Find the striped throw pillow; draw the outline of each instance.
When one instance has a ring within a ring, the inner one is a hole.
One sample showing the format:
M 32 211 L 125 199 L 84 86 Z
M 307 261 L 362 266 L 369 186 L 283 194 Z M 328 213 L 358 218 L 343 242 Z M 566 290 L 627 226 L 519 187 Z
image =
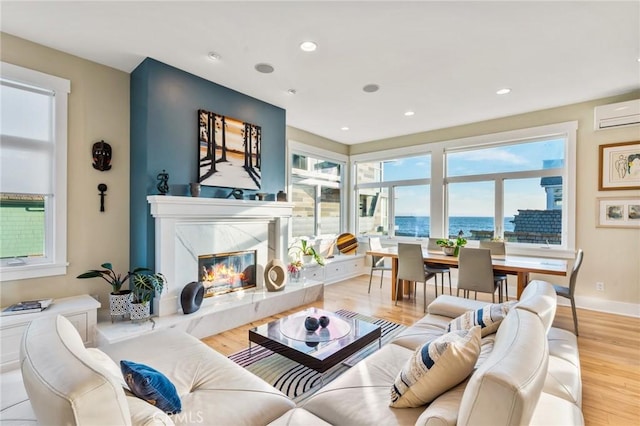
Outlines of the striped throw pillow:
M 482 308 L 474 311 L 468 311 L 451 321 L 448 326 L 447 331 L 468 330 L 475 326 L 480 326 L 482 337 L 496 332 L 500 324 L 510 310 L 518 301 L 511 301 L 500 304 L 488 304 Z
M 422 345 L 413 354 L 397 377 L 391 389 L 391 399 L 390 406 L 397 408 L 419 407 L 432 401 L 441 394 L 460 383 L 472 372 L 480 352 L 480 327 L 476 326 L 468 330 L 462 330 L 448 333 Z

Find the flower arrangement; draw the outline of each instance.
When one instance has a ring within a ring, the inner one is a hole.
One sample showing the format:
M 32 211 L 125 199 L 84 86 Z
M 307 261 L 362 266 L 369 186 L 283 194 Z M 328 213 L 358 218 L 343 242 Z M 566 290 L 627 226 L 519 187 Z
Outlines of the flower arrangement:
M 300 239 L 298 245 L 297 243 L 293 245 L 289 248 L 289 253 L 294 255 L 299 257 L 304 256 L 310 256 L 315 260 L 318 265 L 323 266 L 324 264 L 324 260 L 322 256 L 318 253 L 308 241 L 304 239 Z
M 290 274 L 296 274 L 299 272 L 303 265 L 301 260 L 295 260 L 293 261 L 292 261 L 288 264 L 287 269 Z

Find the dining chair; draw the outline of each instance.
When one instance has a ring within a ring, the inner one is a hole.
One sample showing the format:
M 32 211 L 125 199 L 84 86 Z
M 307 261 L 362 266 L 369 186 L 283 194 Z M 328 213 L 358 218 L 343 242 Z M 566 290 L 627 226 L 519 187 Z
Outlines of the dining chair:
M 391 266 L 385 266 L 385 257 L 372 255 L 372 261 L 370 275 L 369 285 L 368 289 L 368 293 L 370 293 L 371 286 L 373 273 L 375 271 L 380 271 L 381 276 L 380 281 L 380 288 L 382 288 L 383 281 L 384 271 L 391 271 Z M 379 237 L 369 237 L 369 249 L 373 251 L 383 249 Z
M 436 289 L 438 284 L 437 275 L 441 273 L 441 294 L 444 294 L 444 277 L 445 273 L 448 274 L 449 282 L 449 290 L 450 296 L 452 293 L 451 275 L 450 268 L 446 265 L 436 263 L 427 262 L 425 268 L 426 270 L 435 274 Z M 442 248 L 435 243 L 441 238 L 431 238 L 431 236 L 428 240 L 427 250 L 442 253 Z
M 494 279 L 491 253 L 489 249 L 471 248 L 461 247 L 459 253 L 458 269 L 459 268 L 458 276 L 457 295 L 459 295 L 459 291 L 463 290 L 464 297 L 469 297 L 469 291 L 474 291 L 477 299 L 477 292 L 492 293 L 492 300 L 495 304 L 495 291 L 497 287 L 499 291 L 499 300 L 502 301 L 502 295 L 501 286 L 498 286 Z
M 413 281 L 416 286 L 418 282 L 423 282 L 424 311 L 426 312 L 426 282 L 430 279 L 435 277 L 434 273 L 426 271 L 424 264 L 424 259 L 422 251 L 422 247 L 420 244 L 398 243 L 398 265 L 396 283 L 396 300 L 395 304 L 397 305 L 400 293 L 401 283 L 402 280 Z M 437 286 L 436 288 L 436 297 L 437 295 Z
M 480 240 L 479 243 L 479 247 L 482 248 L 489 249 L 491 253 L 491 256 L 506 256 L 506 249 L 504 241 L 496 241 Z M 498 285 L 502 285 L 504 282 L 504 292 L 505 300 L 508 301 L 509 300 L 508 291 L 508 287 L 507 274 L 502 273 L 498 272 L 494 272 L 494 279 Z
M 574 323 L 575 335 L 578 336 L 578 323 L 575 302 L 574 293 L 576 285 L 576 281 L 579 270 L 582 263 L 583 257 L 583 250 L 579 249 L 577 252 L 573 267 L 570 275 L 568 287 L 557 285 L 553 285 L 557 295 L 564 297 L 569 299 L 571 304 L 573 319 Z

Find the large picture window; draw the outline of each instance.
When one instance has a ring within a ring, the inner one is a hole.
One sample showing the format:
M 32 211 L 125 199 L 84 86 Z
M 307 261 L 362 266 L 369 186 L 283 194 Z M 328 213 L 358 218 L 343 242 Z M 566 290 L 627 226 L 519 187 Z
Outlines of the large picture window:
M 0 81 L 1 116 L 0 139 L 0 273 L 2 281 L 64 274 L 66 270 L 66 166 L 67 144 L 67 99 L 70 87 L 70 81 L 2 62 Z

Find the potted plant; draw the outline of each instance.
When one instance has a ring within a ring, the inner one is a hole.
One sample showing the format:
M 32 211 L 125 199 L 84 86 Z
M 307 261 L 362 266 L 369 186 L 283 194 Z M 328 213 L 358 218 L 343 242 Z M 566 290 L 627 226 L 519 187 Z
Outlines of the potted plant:
M 161 293 L 166 283 L 166 279 L 162 273 L 153 273 L 148 269 L 146 269 L 133 273 L 130 280 L 130 284 L 133 294 L 130 307 L 130 317 L 132 321 L 146 321 L 150 316 L 150 300 L 155 293 Z
M 302 261 L 297 259 L 290 262 L 287 267 L 290 277 L 292 281 L 297 282 L 299 279 L 300 275 L 300 271 L 303 265 Z
M 128 314 L 131 295 L 131 290 L 122 290 L 122 286 L 130 279 L 132 275 L 142 272 L 149 269 L 143 268 L 137 268 L 132 271 L 127 272 L 125 275 L 119 274 L 114 271 L 111 263 L 108 262 L 101 265 L 102 269 L 90 270 L 76 277 L 80 279 L 95 278 L 103 278 L 112 288 L 110 295 L 110 313 L 112 321 L 118 317 L 123 317 Z
M 300 256 L 303 263 L 306 264 L 310 263 L 312 259 L 315 260 L 318 265 L 322 266 L 324 265 L 324 261 L 323 257 L 319 255 L 315 249 L 311 246 L 307 240 L 301 239 L 299 245 L 295 245 L 290 248 L 290 252 L 292 250 Z
M 446 239 L 440 239 L 436 241 L 436 244 L 442 248 L 445 255 L 452 256 L 458 256 L 460 247 L 464 247 L 467 243 L 466 239 L 459 235 L 456 240 Z

